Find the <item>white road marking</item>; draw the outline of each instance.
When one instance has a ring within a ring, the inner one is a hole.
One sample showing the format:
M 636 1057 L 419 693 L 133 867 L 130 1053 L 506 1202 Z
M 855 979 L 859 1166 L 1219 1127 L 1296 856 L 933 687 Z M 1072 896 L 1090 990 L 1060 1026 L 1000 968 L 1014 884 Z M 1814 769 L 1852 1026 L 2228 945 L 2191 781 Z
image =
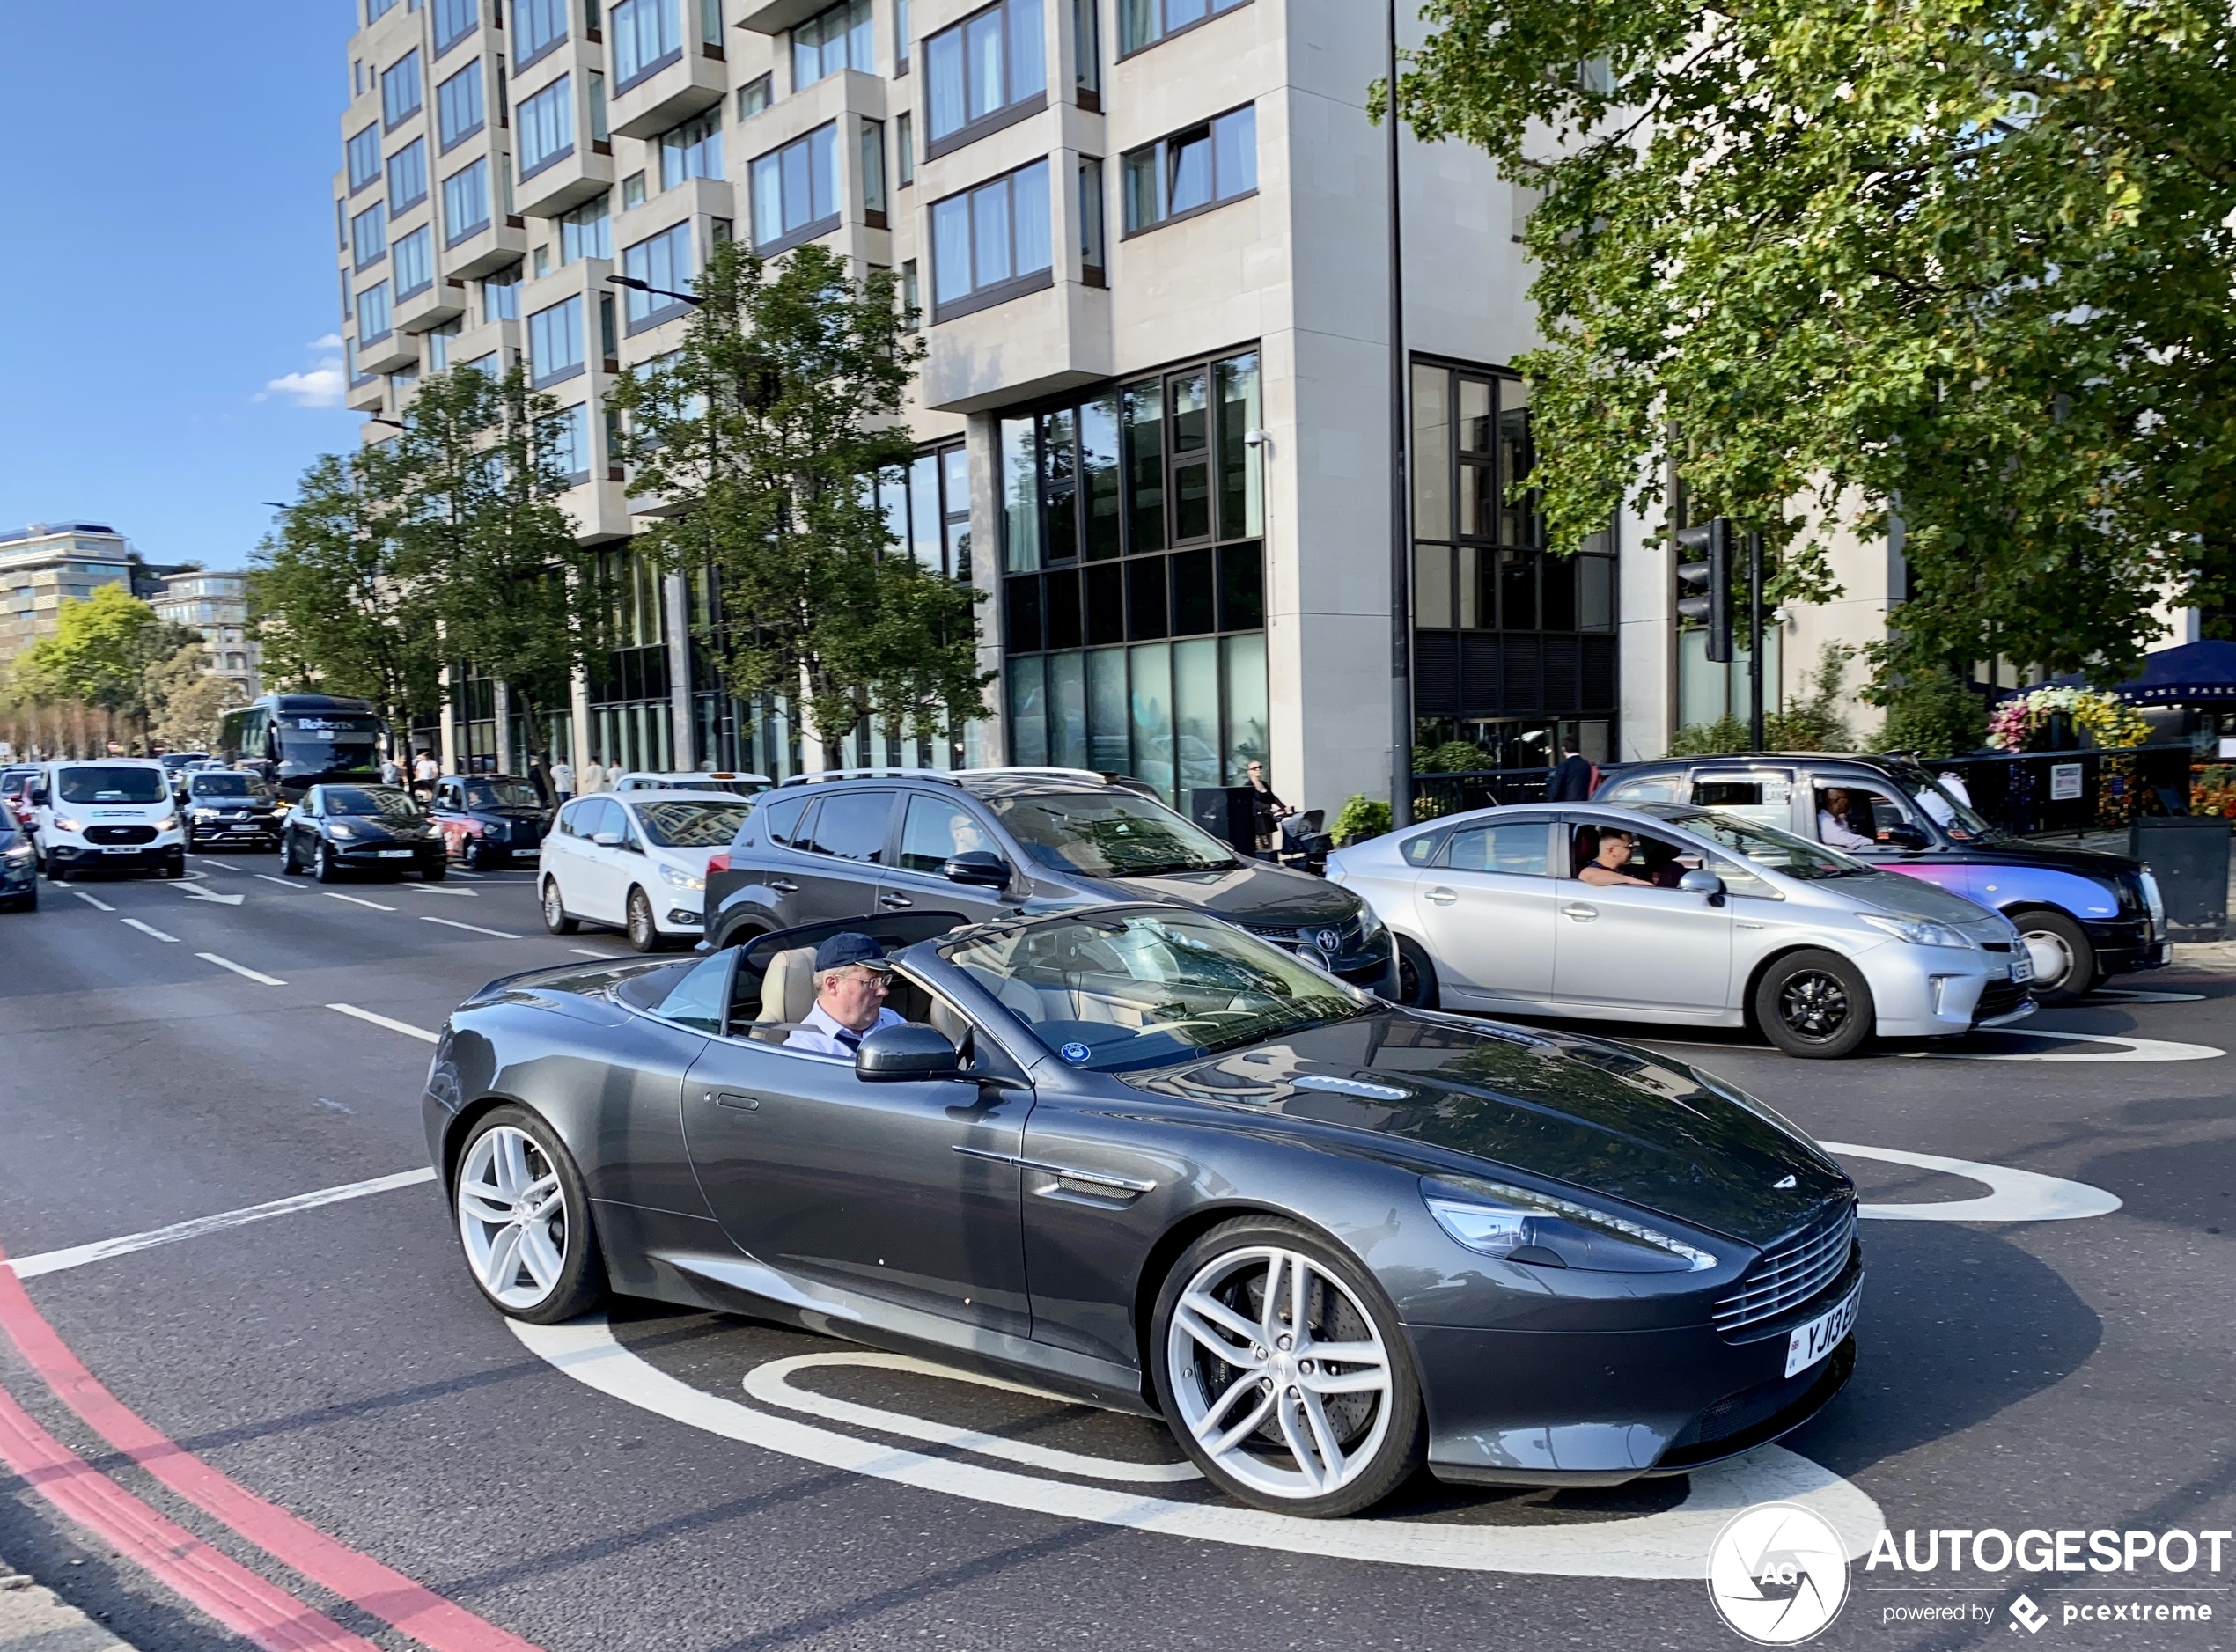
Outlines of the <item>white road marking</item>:
M 2107 1000 L 2122 1002 L 2161 1003 L 2205 1002 L 2209 995 L 2196 993 L 2163 991 L 2155 989 L 2127 989 L 2099 988 L 2089 995 L 2088 1002 Z
M 1055 1480 L 924 1454 L 807 1425 L 695 1389 L 653 1366 L 616 1341 L 602 1316 L 543 1327 L 505 1321 L 522 1344 L 567 1376 L 610 1397 L 702 1431 L 849 1472 L 1051 1516 L 1240 1546 L 1338 1559 L 1460 1570 L 1581 1576 L 1701 1580 L 1713 1538 L 1732 1515 L 1759 1501 L 1804 1501 L 1835 1526 L 1853 1559 L 1866 1555 L 1886 1519 L 1876 1502 L 1854 1485 L 1794 1452 L 1772 1445 L 1689 1475 L 1686 1500 L 1674 1509 L 1640 1517 L 1556 1525 L 1489 1526 L 1361 1518 L 1313 1520 L 1226 1504 L 1173 1501 L 1142 1492 Z
M 423 883 L 403 885 L 405 887 L 423 894 L 450 898 L 479 898 L 475 892 L 439 888 Z
M 261 984 L 276 987 L 287 985 L 285 981 L 240 965 L 210 951 L 195 954 L 200 958 Z
M 83 890 L 71 889 L 67 892 L 95 908 L 104 912 L 114 912 L 115 908 Z
M 127 917 L 121 920 L 123 924 L 135 929 L 159 941 L 170 943 L 178 943 L 178 937 L 165 933 L 137 919 Z
M 393 913 L 400 910 L 395 907 L 360 898 L 353 897 L 330 891 L 323 892 L 329 898 L 384 912 Z
M 477 880 L 483 878 L 487 875 L 480 872 L 452 867 L 449 876 Z
M 266 874 L 252 874 L 256 877 L 299 892 L 304 886 L 300 884 L 289 878 Z
M 488 929 L 478 926 L 441 919 L 429 915 L 422 915 L 420 921 L 469 931 L 497 938 L 516 939 L 523 938 L 520 935 Z
M 2085 1044 L 2123 1046 L 2100 1052 L 2065 1052 L 2051 1051 L 2005 1053 L 1916 1050 L 1900 1053 L 1909 1059 L 2081 1063 L 2146 1063 L 2199 1061 L 2223 1057 L 2225 1050 L 2205 1045 L 2151 1039 L 2132 1034 L 2095 1034 L 2024 1028 L 1996 1029 L 2003 1036 L 2064 1040 Z
M 1144 1463 L 1075 1454 L 854 1403 L 791 1386 L 790 1377 L 797 1372 L 834 1366 L 894 1370 L 1024 1394 L 1065 1406 L 1078 1401 L 902 1355 L 864 1352 L 810 1355 L 779 1360 L 753 1369 L 744 1378 L 745 1391 L 754 1399 L 814 1416 L 1057 1472 L 1104 1480 L 1173 1483 L 1201 1479 L 1200 1472 L 1190 1463 Z
M 181 887 L 181 892 L 188 898 L 194 900 L 237 907 L 243 904 L 247 897 L 242 894 L 222 894 L 191 885 Z
M 28 1279 L 307 1209 L 433 1181 L 437 1174 L 432 1168 L 422 1168 L 384 1177 L 343 1185 L 107 1240 L 14 1259 L 5 1263 L 20 1278 Z
M 624 961 L 628 955 L 614 955 L 579 947 L 567 949 L 572 953 L 605 961 Z
M 1869 1219 L 1957 1222 L 2015 1222 L 2080 1219 L 2111 1214 L 2122 1207 L 2118 1196 L 2093 1186 L 2022 1170 L 1946 1156 L 1821 1141 L 1819 1144 L 1826 1152 L 1903 1164 L 1945 1173 L 1989 1186 L 1991 1193 L 1977 1198 L 1945 1201 L 1858 1206 L 1858 1216 Z
M 360 1020 L 430 1043 L 439 1043 L 439 1034 L 350 1005 L 342 1003 L 329 1003 L 327 1008 Z

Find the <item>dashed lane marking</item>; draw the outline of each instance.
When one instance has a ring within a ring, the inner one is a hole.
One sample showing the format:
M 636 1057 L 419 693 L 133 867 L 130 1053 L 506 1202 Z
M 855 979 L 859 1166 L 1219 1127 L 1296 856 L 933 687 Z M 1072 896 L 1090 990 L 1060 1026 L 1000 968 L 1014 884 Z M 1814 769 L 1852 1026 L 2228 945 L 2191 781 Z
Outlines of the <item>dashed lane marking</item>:
M 399 908 L 357 897 L 353 897 L 330 891 L 322 892 L 329 898 L 379 911 L 390 913 L 397 912 Z
M 298 892 L 302 891 L 303 885 L 293 880 L 284 877 L 259 873 L 252 875 L 264 881 L 269 882 Z
M 1945 1201 L 1858 1205 L 1860 1217 L 1889 1220 L 1959 1222 L 2021 1222 L 2081 1219 L 2115 1213 L 2123 1202 L 2115 1194 L 2090 1185 L 2014 1168 L 1923 1153 L 1827 1142 L 1818 1143 L 1826 1152 L 1898 1164 L 1945 1173 L 1986 1185 L 1991 1192 L 1982 1197 Z
M 523 938 L 520 935 L 443 919 L 429 915 L 422 915 L 420 921 L 495 937 L 517 940 Z
M 83 890 L 71 889 L 67 892 L 98 910 L 105 912 L 114 912 L 115 908 Z
M 448 898 L 479 898 L 475 892 L 439 888 L 423 883 L 402 885 L 403 887 L 422 894 Z
M 247 967 L 211 952 L 200 952 L 196 957 L 250 980 L 268 986 L 279 987 L 288 984 L 284 980 Z
M 169 935 L 137 919 L 127 917 L 119 921 L 165 943 L 178 943 L 178 937 Z
M 331 1003 L 326 1006 L 330 1010 L 363 1021 L 430 1043 L 439 1043 L 439 1037 L 438 1033 L 350 1005 L 342 1003 Z
M 571 952 L 577 955 L 606 961 L 625 961 L 628 955 L 614 955 L 580 947 L 574 947 L 567 949 Z

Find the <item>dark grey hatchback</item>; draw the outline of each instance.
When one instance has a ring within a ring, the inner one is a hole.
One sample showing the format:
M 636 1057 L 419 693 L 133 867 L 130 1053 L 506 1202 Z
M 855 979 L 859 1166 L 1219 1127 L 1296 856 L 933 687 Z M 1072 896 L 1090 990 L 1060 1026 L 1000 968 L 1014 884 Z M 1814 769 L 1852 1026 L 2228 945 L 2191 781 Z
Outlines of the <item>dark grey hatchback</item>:
M 1394 994 L 1394 953 L 1386 930 L 1357 894 L 1313 876 L 1238 855 L 1161 803 L 1089 771 L 1037 768 L 844 771 L 798 777 L 763 795 L 726 854 L 709 868 L 707 948 L 713 949 L 798 925 L 937 906 L 976 920 L 1088 903 L 1153 902 L 1207 911 L 1371 991 Z

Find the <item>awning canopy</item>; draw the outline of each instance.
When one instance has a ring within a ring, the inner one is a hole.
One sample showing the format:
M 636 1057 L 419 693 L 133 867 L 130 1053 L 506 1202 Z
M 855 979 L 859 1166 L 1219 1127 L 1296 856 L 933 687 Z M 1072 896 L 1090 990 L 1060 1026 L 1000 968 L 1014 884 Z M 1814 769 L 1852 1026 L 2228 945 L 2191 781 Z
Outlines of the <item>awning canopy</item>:
M 2236 642 L 2210 639 L 2146 655 L 2144 672 L 2137 679 L 2118 686 L 2113 693 L 2136 705 L 2163 706 L 2212 702 L 2236 702 Z

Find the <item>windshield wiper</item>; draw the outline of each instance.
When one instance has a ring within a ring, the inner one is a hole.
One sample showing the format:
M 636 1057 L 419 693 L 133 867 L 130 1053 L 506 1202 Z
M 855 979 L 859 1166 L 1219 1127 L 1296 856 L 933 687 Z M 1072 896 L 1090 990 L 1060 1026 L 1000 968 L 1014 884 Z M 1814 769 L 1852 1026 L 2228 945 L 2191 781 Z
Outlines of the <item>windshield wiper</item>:
M 1106 875 L 1114 877 L 1161 876 L 1179 872 L 1206 871 L 1221 871 L 1234 869 L 1240 863 L 1231 858 L 1223 862 L 1175 862 L 1143 866 L 1136 866 L 1116 869 Z

